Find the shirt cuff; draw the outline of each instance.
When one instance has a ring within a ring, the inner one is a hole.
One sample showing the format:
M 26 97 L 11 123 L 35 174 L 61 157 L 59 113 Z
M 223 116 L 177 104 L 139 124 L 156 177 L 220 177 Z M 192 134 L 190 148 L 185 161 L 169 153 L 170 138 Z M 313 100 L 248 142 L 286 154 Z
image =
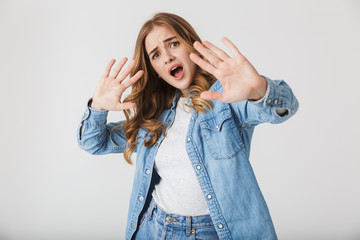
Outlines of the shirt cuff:
M 83 116 L 82 120 L 88 120 L 91 122 L 95 123 L 99 123 L 106 122 L 106 120 L 109 110 L 101 110 L 95 109 L 90 107 L 92 102 L 92 98 L 90 98 L 87 104 L 87 107 Z
M 249 100 L 247 100 L 253 104 L 258 104 L 262 105 L 267 108 L 271 107 L 275 107 L 275 112 L 280 116 L 283 116 L 287 115 L 288 111 L 286 108 L 281 108 L 280 105 L 280 91 L 279 93 L 276 85 L 273 81 L 266 77 L 261 75 L 267 82 L 267 89 L 264 97 L 255 101 Z

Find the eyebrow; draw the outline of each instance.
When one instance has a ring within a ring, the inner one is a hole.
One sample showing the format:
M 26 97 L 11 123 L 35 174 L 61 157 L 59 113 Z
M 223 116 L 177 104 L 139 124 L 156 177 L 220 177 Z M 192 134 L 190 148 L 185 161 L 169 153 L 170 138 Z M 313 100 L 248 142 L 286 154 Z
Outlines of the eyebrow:
M 173 37 L 170 37 L 164 40 L 163 42 L 165 43 L 170 41 L 174 39 L 174 38 L 178 38 L 175 36 L 171 36 Z M 157 47 L 156 46 L 153 50 L 148 53 L 149 56 L 159 48 Z

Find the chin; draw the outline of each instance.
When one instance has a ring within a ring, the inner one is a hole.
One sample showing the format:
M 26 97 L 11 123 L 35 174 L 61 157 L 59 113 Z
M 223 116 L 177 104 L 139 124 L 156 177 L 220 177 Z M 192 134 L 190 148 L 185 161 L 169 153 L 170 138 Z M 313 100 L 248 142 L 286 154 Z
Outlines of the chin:
M 178 85 L 173 87 L 175 87 L 183 92 L 184 91 L 186 91 L 190 86 L 192 82 L 185 82 L 182 84 L 175 84 Z

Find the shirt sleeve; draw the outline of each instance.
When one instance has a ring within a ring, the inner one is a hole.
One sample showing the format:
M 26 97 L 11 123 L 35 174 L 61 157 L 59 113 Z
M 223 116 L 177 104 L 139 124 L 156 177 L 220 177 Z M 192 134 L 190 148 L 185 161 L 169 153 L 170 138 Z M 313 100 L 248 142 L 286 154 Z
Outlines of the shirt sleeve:
M 295 114 L 297 112 L 299 105 L 298 101 L 289 85 L 285 81 L 281 80 L 272 80 L 268 77 L 262 76 L 267 82 L 267 90 L 265 95 L 263 98 L 256 101 L 250 101 L 250 100 L 233 103 L 231 104 L 237 113 L 242 123 L 249 126 L 254 126 L 261 123 L 267 122 L 277 124 L 285 121 Z
M 94 155 L 98 155 L 112 153 L 123 153 L 127 145 L 127 141 L 125 137 L 125 132 L 122 126 L 121 126 L 124 121 L 121 121 L 107 124 L 107 120 L 108 110 L 99 110 L 91 108 L 92 99 L 90 99 L 86 108 L 85 112 L 77 129 L 77 139 L 79 147 L 88 152 Z

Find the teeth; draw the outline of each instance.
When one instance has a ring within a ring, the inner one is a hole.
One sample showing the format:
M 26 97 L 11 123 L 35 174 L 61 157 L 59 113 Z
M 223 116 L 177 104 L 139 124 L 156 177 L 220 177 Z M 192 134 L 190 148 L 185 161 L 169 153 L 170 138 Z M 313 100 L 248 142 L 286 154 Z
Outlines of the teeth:
M 170 70 L 172 71 L 176 69 L 177 68 L 179 67 L 177 66 L 175 67 L 174 67 Z

